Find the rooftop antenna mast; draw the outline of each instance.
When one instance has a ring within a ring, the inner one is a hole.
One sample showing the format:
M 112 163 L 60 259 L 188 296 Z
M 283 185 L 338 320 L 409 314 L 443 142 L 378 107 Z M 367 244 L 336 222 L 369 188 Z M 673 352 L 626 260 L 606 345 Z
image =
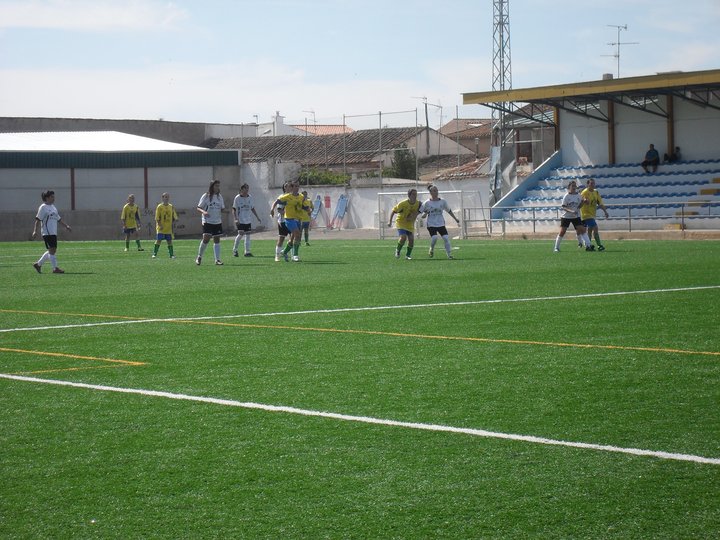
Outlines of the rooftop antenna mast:
M 510 37 L 509 16 L 509 0 L 493 0 L 493 56 L 492 91 L 504 91 L 512 89 Z M 502 176 L 502 148 L 506 146 L 508 138 L 512 136 L 512 126 L 507 125 L 507 112 L 512 104 L 504 102 L 497 108 L 492 108 L 493 131 L 492 135 L 494 179 L 491 189 L 492 203 L 496 202 L 501 198 Z
M 607 43 L 608 45 L 616 47 L 616 52 L 612 55 L 602 55 L 605 56 L 611 56 L 616 58 L 617 66 L 617 78 L 620 78 L 620 45 L 626 45 L 639 44 L 639 42 L 621 42 L 620 38 L 620 34 L 621 30 L 628 30 L 627 24 L 623 25 L 607 25 L 605 26 L 616 28 L 617 30 L 617 41 L 615 42 Z

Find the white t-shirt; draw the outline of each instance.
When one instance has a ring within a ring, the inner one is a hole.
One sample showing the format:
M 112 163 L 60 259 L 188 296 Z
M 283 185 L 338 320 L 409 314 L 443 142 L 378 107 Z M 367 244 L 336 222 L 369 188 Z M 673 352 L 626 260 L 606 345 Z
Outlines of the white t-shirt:
M 428 213 L 426 224 L 427 227 L 441 227 L 446 225 L 443 213 L 450 210 L 449 206 L 446 200 L 442 199 L 435 200 L 429 199 L 422 204 L 421 211 Z
M 212 199 L 209 198 L 207 193 L 204 193 L 197 206 L 202 209 L 208 212 L 207 216 L 203 214 L 202 219 L 202 224 L 222 224 L 222 215 L 221 211 L 225 208 L 223 198 L 221 194 L 212 195 Z
M 41 232 L 42 236 L 57 235 L 57 225 L 61 218 L 56 208 L 53 204 L 47 204 L 43 203 L 38 209 L 36 217 L 41 223 Z
M 254 208 L 252 194 L 244 197 L 238 194 L 234 199 L 233 208 L 235 208 L 238 222 L 242 224 L 251 224 L 252 210 Z
M 569 212 L 565 211 L 562 217 L 568 219 L 580 218 L 579 210 L 580 204 L 582 199 L 579 193 L 570 194 L 572 193 L 566 193 L 562 201 L 561 206 L 574 210 L 574 213 Z

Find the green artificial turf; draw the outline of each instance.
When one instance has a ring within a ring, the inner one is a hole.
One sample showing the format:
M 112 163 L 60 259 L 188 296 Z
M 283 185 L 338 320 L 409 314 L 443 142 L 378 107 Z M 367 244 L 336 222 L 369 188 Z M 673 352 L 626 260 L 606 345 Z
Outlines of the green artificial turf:
M 550 444 L 242 407 L 248 403 L 400 422 L 443 426 L 720 459 L 720 243 L 713 241 L 608 241 L 605 253 L 585 253 L 566 240 L 560 253 L 552 253 L 552 241 L 453 240 L 455 260 L 447 260 L 439 243 L 432 260 L 427 256 L 427 238 L 420 238 L 411 260 L 393 258 L 394 240 L 318 240 L 300 249 L 301 263 L 274 262 L 272 241 L 255 240 L 252 258 L 232 258 L 230 241 L 222 241 L 225 266 L 214 266 L 210 249 L 202 266 L 195 266 L 197 240 L 177 240 L 173 261 L 163 246 L 154 261 L 149 251 L 124 253 L 122 242 L 60 242 L 57 259 L 67 274 L 36 273 L 31 265 L 43 251 L 40 243 L 3 243 L 0 250 L 0 373 L 40 380 L 0 379 L 0 538 L 716 538 L 720 527 L 720 465 Z M 189 399 L 102 390 L 98 386 L 180 394 Z M 90 388 L 51 385 L 41 381 L 67 381 L 95 385 Z M 189 398 L 217 398 L 228 403 L 210 403 Z

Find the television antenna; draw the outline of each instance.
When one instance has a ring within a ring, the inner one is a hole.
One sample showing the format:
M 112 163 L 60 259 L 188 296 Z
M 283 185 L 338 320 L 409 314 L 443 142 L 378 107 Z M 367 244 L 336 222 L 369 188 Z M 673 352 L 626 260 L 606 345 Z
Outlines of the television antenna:
M 610 56 L 616 58 L 617 66 L 617 78 L 620 78 L 620 45 L 628 45 L 639 44 L 639 42 L 621 42 L 620 38 L 620 34 L 621 30 L 628 30 L 627 24 L 623 25 L 607 25 L 605 26 L 616 28 L 617 30 L 617 41 L 615 42 L 607 43 L 607 45 L 614 46 L 617 48 L 615 54 L 609 55 L 601 55 L 606 57 Z

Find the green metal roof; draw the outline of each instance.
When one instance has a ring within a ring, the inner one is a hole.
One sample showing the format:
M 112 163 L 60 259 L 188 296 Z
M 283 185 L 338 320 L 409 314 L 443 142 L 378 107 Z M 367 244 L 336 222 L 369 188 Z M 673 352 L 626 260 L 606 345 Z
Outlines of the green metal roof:
M 0 168 L 107 168 L 136 168 L 226 166 L 237 166 L 239 162 L 237 151 L 219 150 L 193 150 L 191 151 L 143 151 L 112 152 L 62 151 L 0 151 Z

